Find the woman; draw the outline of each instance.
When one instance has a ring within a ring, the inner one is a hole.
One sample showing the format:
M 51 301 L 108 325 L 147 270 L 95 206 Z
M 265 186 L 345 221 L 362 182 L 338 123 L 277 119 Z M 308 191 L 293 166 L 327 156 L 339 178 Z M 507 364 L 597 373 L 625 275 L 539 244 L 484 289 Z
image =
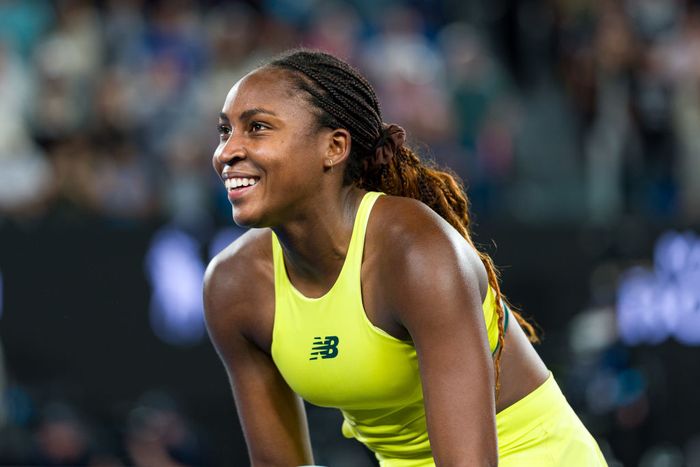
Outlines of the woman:
M 467 197 L 451 174 L 426 166 L 404 143 L 405 135 L 400 126 L 383 124 L 377 97 L 368 82 L 345 62 L 324 53 L 296 49 L 245 76 L 229 91 L 219 121 L 220 142 L 212 161 L 227 190 L 235 223 L 253 228 L 212 260 L 204 280 L 207 329 L 227 369 L 253 466 L 293 466 L 313 463 L 302 397 L 314 404 L 340 408 L 344 416 L 343 434 L 358 439 L 374 452 L 382 466 L 483 465 L 544 466 L 606 465 L 596 444 L 573 412 L 527 338 L 534 339 L 533 329 L 504 304 L 493 264 L 488 256 L 476 250 L 470 238 Z

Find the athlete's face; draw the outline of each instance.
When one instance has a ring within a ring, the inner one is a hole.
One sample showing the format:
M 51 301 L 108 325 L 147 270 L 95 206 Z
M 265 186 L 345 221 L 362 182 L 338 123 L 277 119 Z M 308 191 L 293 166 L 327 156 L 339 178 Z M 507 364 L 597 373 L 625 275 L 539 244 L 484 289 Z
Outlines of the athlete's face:
M 233 86 L 226 99 L 219 120 L 219 144 L 213 156 L 213 166 L 224 182 L 232 208 L 234 221 L 241 226 L 261 227 L 276 225 L 293 215 L 295 208 L 311 195 L 318 192 L 323 172 L 324 153 L 327 149 L 327 131 L 319 129 L 309 103 L 304 98 L 291 84 L 289 73 L 283 70 L 263 68 L 255 71 L 243 78 Z

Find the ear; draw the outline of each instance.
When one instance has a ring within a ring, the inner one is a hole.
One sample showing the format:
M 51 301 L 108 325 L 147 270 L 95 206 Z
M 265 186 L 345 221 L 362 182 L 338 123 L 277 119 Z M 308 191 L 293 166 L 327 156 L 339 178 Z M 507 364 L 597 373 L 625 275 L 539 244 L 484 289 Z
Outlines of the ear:
M 351 134 L 345 129 L 340 128 L 332 130 L 328 135 L 326 154 L 324 158 L 324 165 L 328 168 L 342 164 L 347 160 L 350 154 L 351 144 Z

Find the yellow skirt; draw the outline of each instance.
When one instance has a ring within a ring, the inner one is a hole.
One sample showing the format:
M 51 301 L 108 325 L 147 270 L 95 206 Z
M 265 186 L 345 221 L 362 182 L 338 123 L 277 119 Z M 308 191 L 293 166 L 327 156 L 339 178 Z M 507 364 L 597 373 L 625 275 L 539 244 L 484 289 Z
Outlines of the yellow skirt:
M 499 466 L 504 467 L 516 466 L 521 467 L 537 466 L 542 467 L 564 466 L 569 467 L 591 467 L 608 466 L 597 444 L 568 403 L 550 372 L 549 377 L 542 385 L 522 399 L 498 413 L 496 417 L 499 449 Z
M 499 467 L 608 467 L 606 462 L 597 444 L 568 403 L 557 384 L 551 372 L 548 379 L 540 386 L 522 399 L 498 413 L 496 418 L 499 452 Z M 380 459 L 380 467 L 435 467 L 433 458 L 421 459 Z

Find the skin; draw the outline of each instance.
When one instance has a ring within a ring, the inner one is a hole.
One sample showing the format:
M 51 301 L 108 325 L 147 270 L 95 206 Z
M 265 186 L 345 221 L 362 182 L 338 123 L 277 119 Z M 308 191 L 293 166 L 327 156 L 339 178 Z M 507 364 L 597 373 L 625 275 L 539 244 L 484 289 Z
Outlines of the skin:
M 347 130 L 318 128 L 312 108 L 293 88 L 286 71 L 262 68 L 246 76 L 231 89 L 222 110 L 221 139 L 212 160 L 218 174 L 236 173 L 260 178 L 255 187 L 231 203 L 235 223 L 253 228 L 216 257 L 207 268 L 204 290 L 206 317 L 209 333 L 227 370 L 253 466 L 290 466 L 313 463 L 303 402 L 287 385 L 270 358 L 274 311 L 274 287 L 270 229 L 277 234 L 283 249 L 287 273 L 293 285 L 306 296 L 319 297 L 328 291 L 338 276 L 346 256 L 356 211 L 365 191 L 341 183 L 353 139 Z M 406 198 L 383 196 L 376 203 L 369 219 L 361 274 L 362 298 L 369 321 L 398 339 L 411 339 L 416 347 L 424 393 L 429 436 L 437 466 L 497 465 L 496 413 L 531 392 L 546 380 L 548 372 L 514 318 L 510 320 L 501 365 L 501 393 L 497 404 L 494 398 L 494 370 L 481 307 L 488 285 L 485 269 L 473 248 L 450 225 L 422 203 Z

